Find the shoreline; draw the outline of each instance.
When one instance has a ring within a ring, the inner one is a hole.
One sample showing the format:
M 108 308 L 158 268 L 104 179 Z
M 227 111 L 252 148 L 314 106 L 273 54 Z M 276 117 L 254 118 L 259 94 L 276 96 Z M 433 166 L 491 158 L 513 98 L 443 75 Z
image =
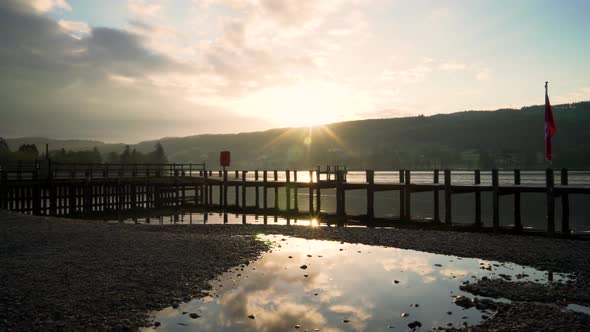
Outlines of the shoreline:
M 208 289 L 208 281 L 230 268 L 255 259 L 269 247 L 255 239 L 256 234 L 263 233 L 393 247 L 450 255 L 511 262 L 554 272 L 574 273 L 576 280 L 542 293 L 549 288 L 541 285 L 531 291 L 517 291 L 524 286 L 518 282 L 480 281 L 471 285 L 473 295 L 485 293 L 518 301 L 514 305 L 500 306 L 497 316 L 472 329 L 513 328 L 526 330 L 527 324 L 518 326 L 507 325 L 513 319 L 530 317 L 531 313 L 545 313 L 556 325 L 544 325 L 550 327 L 569 326 L 575 329 L 583 329 L 590 324 L 577 316 L 547 314 L 547 306 L 527 302 L 536 301 L 550 303 L 566 298 L 571 303 L 590 306 L 590 261 L 586 258 L 590 250 L 590 242 L 503 234 L 473 233 L 414 229 L 329 228 L 321 227 L 265 225 L 130 225 L 45 217 L 36 217 L 0 211 L 0 225 L 2 237 L 0 256 L 2 288 L 0 292 L 0 316 L 0 330 L 62 329 L 66 330 L 95 329 L 134 330 L 149 323 L 149 312 L 202 295 L 202 291 Z M 536 296 L 528 301 L 527 293 Z

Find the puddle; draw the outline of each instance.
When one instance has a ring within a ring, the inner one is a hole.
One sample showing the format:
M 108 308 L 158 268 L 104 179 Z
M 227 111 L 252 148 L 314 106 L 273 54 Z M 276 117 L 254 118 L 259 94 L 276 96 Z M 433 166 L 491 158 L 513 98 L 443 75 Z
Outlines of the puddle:
M 312 331 L 407 331 L 409 322 L 420 321 L 423 331 L 433 328 L 476 324 L 491 313 L 472 308 L 466 309 L 454 304 L 454 296 L 474 296 L 459 290 L 461 283 L 485 276 L 497 278 L 500 274 L 513 280 L 540 282 L 557 282 L 567 279 L 567 275 L 549 273 L 514 264 L 433 254 L 409 250 L 317 240 L 308 240 L 277 235 L 263 235 L 260 239 L 275 242 L 273 249 L 251 264 L 228 271 L 212 282 L 209 296 L 182 304 L 176 309 L 169 307 L 154 314 L 154 321 L 162 323 L 157 329 L 149 328 L 144 331 L 285 331 L 289 330 Z M 197 314 L 199 318 L 191 318 L 191 313 Z

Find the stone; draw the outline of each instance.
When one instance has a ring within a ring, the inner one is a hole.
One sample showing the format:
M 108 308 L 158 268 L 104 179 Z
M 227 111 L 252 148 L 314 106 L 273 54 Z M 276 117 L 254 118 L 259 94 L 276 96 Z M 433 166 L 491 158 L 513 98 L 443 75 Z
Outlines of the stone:
M 351 321 L 347 319 L 345 319 L 344 318 L 343 323 L 348 323 Z
M 409 313 L 402 312 L 400 316 L 403 317 L 408 317 L 409 315 Z
M 190 313 L 189 316 L 190 317 L 193 319 L 196 319 L 200 317 L 201 316 L 196 313 Z
M 300 325 L 295 325 L 294 327 L 295 329 L 299 329 L 300 327 Z
M 253 314 L 252 314 L 248 316 L 248 318 L 253 319 L 254 319 L 257 317 Z
M 308 268 L 308 266 L 307 265 L 306 265 L 299 266 L 301 267 L 299 268 L 304 270 Z
M 173 309 L 175 309 L 179 308 L 179 304 L 177 303 L 173 303 L 172 306 Z
M 154 322 L 154 326 L 157 327 L 161 326 L 161 323 L 159 321 L 155 321 L 157 322 Z

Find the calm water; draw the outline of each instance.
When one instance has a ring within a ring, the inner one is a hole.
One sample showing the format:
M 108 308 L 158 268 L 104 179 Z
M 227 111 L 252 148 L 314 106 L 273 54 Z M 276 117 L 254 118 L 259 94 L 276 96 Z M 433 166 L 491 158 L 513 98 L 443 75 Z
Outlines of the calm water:
M 474 297 L 458 289 L 462 283 L 486 276 L 509 275 L 516 279 L 518 275 L 528 275 L 520 280 L 548 283 L 548 273 L 519 265 L 433 254 L 409 250 L 286 237 L 278 235 L 260 237 L 275 243 L 274 249 L 249 265 L 240 267 L 225 273 L 211 283 L 212 289 L 205 298 L 192 300 L 176 309 L 169 307 L 154 313 L 153 319 L 163 324 L 156 331 L 287 331 L 299 326 L 301 331 L 362 331 L 406 331 L 409 323 L 418 320 L 422 325 L 422 330 L 429 330 L 434 327 L 460 326 L 464 323 L 475 324 L 482 320 L 482 314 L 491 315 L 473 308 L 465 309 L 453 303 L 454 297 L 460 295 Z M 558 283 L 568 276 L 555 274 L 553 280 Z M 198 314 L 199 318 L 190 318 L 191 313 Z M 491 266 L 491 271 L 480 268 Z M 409 317 L 402 317 L 402 313 L 407 313 Z

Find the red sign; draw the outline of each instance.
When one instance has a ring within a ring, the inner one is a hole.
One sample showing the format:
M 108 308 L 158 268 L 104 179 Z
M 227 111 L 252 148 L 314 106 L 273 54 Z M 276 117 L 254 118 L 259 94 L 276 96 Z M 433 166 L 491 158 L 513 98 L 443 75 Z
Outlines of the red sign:
M 231 156 L 230 151 L 221 151 L 220 156 L 220 163 L 222 167 L 228 167 L 230 166 Z

